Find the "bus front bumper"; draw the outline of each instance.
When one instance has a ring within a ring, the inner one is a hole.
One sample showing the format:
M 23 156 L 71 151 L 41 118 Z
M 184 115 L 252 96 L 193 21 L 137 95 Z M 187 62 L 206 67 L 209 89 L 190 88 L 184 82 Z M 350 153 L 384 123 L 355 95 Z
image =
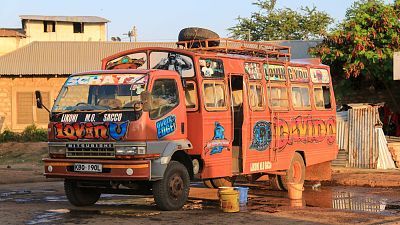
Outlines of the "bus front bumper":
M 91 180 L 128 180 L 132 181 L 137 180 L 151 180 L 151 160 L 119 160 L 75 159 L 53 159 L 47 158 L 43 159 L 44 165 L 44 175 L 47 178 L 64 178 L 68 179 Z M 76 171 L 77 164 L 80 167 L 84 167 L 89 165 L 98 171 Z

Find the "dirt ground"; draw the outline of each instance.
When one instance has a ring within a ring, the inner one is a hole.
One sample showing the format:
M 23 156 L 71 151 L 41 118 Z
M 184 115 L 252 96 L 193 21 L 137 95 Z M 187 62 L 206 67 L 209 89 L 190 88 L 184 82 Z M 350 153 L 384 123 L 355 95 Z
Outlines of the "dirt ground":
M 75 207 L 69 204 L 64 195 L 62 182 L 37 182 L 35 183 L 27 183 L 0 185 L 0 224 L 96 224 L 100 225 L 117 224 L 207 224 L 215 225 L 226 224 L 277 224 L 281 225 L 294 224 L 331 224 L 335 225 L 352 224 L 374 225 L 381 224 L 399 224 L 400 218 L 400 212 L 393 210 L 394 204 L 400 200 L 400 196 L 394 191 L 376 188 L 351 188 L 339 189 L 323 188 L 318 191 L 308 189 L 305 193 L 304 206 L 294 208 L 283 192 L 274 192 L 265 187 L 257 185 L 251 185 L 248 205 L 238 213 L 222 213 L 218 206 L 216 190 L 198 187 L 196 183 L 191 186 L 190 199 L 182 210 L 167 212 L 158 210 L 150 196 L 138 196 L 104 195 L 94 206 L 86 207 Z M 352 193 L 353 197 L 345 200 L 340 198 L 332 199 L 337 193 Z M 325 200 L 317 205 L 317 195 Z M 360 207 L 359 209 L 353 208 L 346 209 L 345 207 Z M 391 201 L 381 202 L 390 197 Z M 374 196 L 380 196 L 376 201 Z M 330 202 L 330 206 L 324 204 Z M 349 204 L 344 204 L 347 200 Z
M 287 197 L 287 193 L 272 191 L 268 185 L 268 181 L 257 182 L 253 184 L 239 183 L 250 188 L 249 201 L 247 207 L 241 209 L 240 213 L 227 214 L 220 211 L 216 189 L 206 189 L 200 181 L 192 183 L 189 200 L 182 210 L 173 212 L 164 212 L 158 210 L 151 196 L 136 196 L 104 195 L 96 205 L 90 207 L 80 208 L 71 206 L 66 199 L 63 190 L 63 184 L 61 180 L 46 180 L 42 174 L 42 164 L 40 159 L 47 155 L 47 143 L 6 143 L 0 145 L 0 224 L 116 224 L 251 224 L 371 224 L 400 224 L 400 170 L 383 171 L 339 168 L 333 168 L 333 182 L 323 183 L 321 187 L 314 189 L 308 184 L 303 194 L 303 200 L 297 201 L 290 201 Z

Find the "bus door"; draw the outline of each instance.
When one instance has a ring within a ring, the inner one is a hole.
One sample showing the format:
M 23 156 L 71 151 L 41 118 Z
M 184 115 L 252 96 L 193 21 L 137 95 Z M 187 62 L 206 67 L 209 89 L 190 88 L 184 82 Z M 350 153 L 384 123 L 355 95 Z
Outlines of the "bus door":
M 231 104 L 232 126 L 232 138 L 233 136 L 232 145 L 232 174 L 243 173 L 243 152 L 246 151 L 248 144 L 247 120 L 244 118 L 247 118 L 248 110 L 247 97 L 245 94 L 244 76 L 240 74 L 231 74 L 229 77 L 229 91 L 231 98 Z

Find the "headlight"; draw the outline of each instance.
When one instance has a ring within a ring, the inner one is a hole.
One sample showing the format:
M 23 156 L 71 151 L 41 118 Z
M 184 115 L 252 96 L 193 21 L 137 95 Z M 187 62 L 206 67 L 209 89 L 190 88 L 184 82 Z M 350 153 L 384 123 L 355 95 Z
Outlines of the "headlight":
M 66 147 L 64 146 L 49 146 L 49 154 L 65 154 L 66 152 Z
M 145 154 L 146 152 L 146 147 L 144 146 L 116 146 L 116 155 L 130 155 Z

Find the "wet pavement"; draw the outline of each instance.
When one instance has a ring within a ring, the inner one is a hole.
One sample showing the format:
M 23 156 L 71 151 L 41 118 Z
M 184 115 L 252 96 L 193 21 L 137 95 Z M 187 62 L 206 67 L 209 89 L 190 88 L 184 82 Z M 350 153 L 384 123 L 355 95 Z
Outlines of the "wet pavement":
M 333 224 L 352 224 L 356 223 L 363 224 L 381 224 L 385 222 L 392 224 L 400 223 L 400 189 L 347 187 L 337 186 L 327 187 L 323 186 L 314 190 L 306 185 L 302 200 L 288 200 L 286 192 L 273 191 L 267 186 L 260 183 L 251 185 L 241 184 L 250 187 L 248 205 L 241 208 L 241 213 L 235 214 L 222 213 L 220 209 L 216 190 L 204 188 L 200 183 L 192 183 L 190 199 L 180 212 L 164 212 L 157 209 L 151 196 L 131 196 L 106 194 L 102 196 L 101 200 L 93 206 L 80 208 L 71 206 L 66 199 L 63 192 L 62 182 L 44 182 L 44 183 L 9 185 L 0 185 L 0 224 L 108 224 L 114 221 L 130 224 L 133 218 L 136 224 L 169 224 L 177 221 L 196 222 L 201 225 L 204 220 L 215 218 L 206 224 L 220 221 L 214 224 L 228 224 L 230 219 L 236 221 L 246 218 L 257 219 L 251 224 L 262 224 L 263 220 L 281 222 L 285 224 L 295 222 L 302 224 L 331 224 L 329 218 L 314 219 L 310 217 L 318 215 L 331 215 Z M 17 213 L 19 217 L 9 218 L 13 213 Z M 346 216 L 342 218 L 335 218 L 338 216 Z

